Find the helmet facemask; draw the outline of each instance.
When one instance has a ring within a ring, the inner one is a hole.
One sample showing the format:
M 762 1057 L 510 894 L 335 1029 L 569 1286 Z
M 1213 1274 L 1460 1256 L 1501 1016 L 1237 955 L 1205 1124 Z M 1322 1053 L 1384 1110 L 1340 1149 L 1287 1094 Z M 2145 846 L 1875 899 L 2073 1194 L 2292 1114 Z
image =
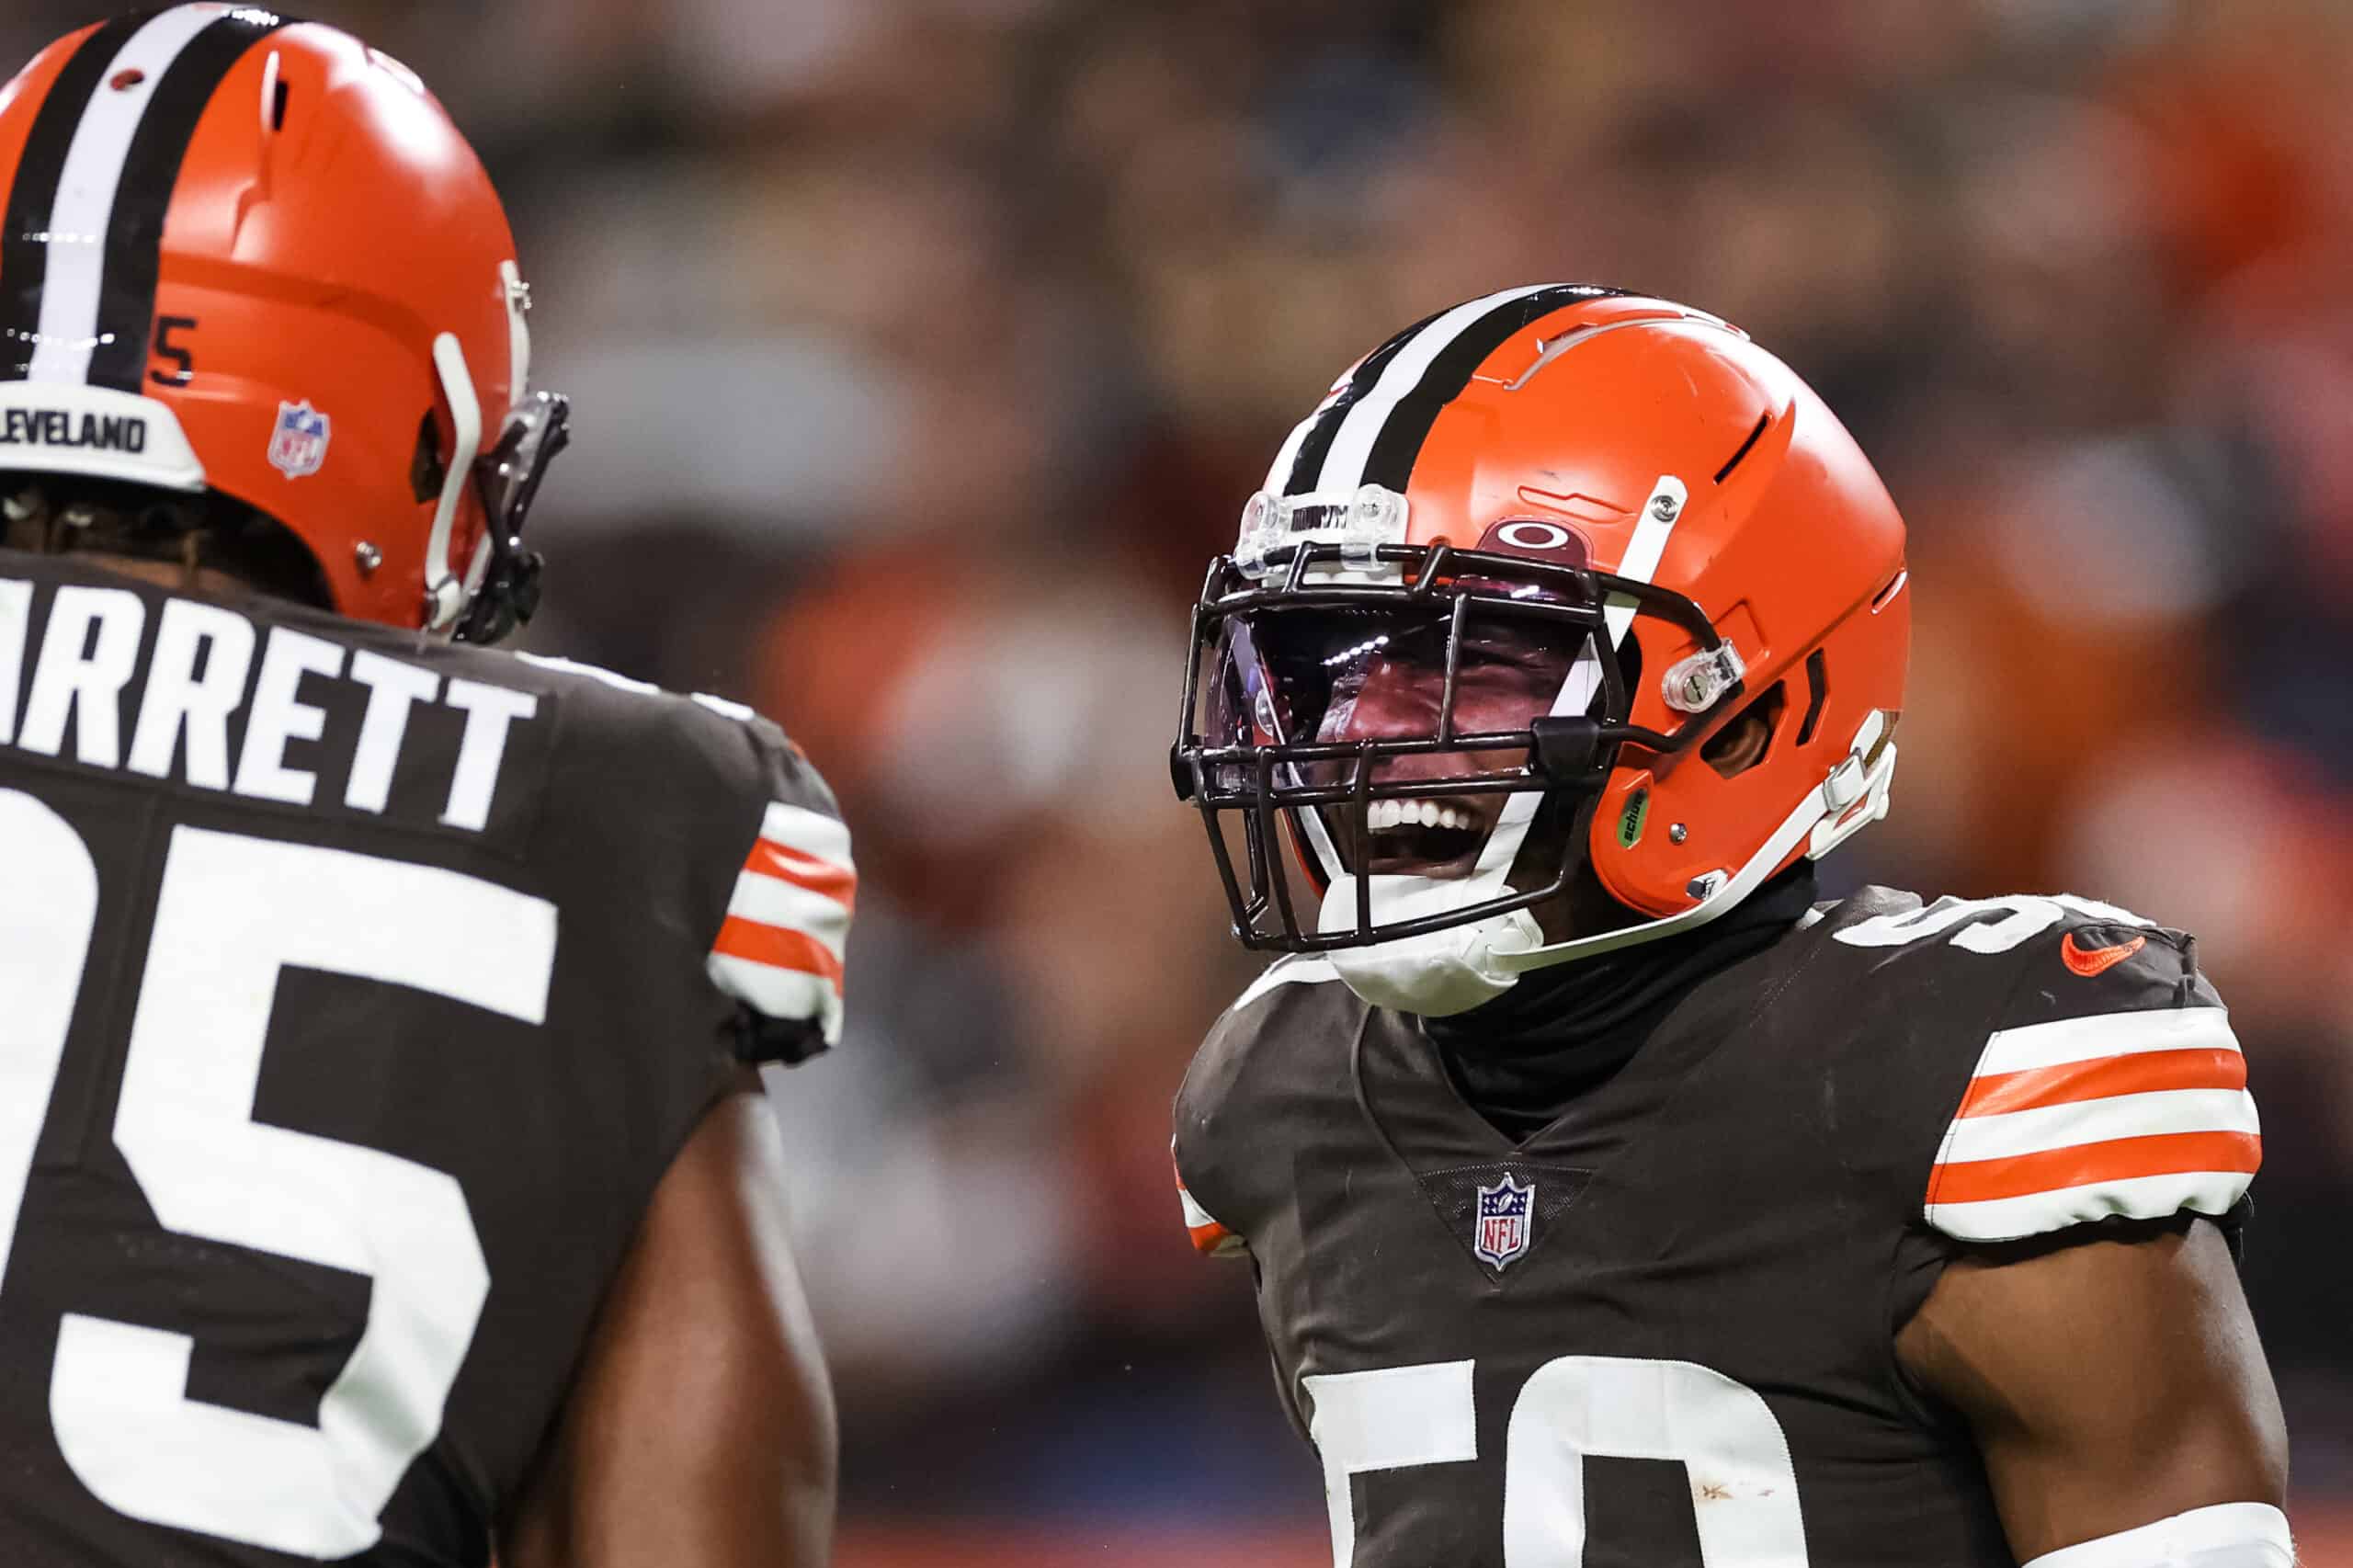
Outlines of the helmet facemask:
M 475 464 L 474 477 L 485 521 L 485 531 L 472 569 L 466 608 L 452 631 L 457 641 L 481 644 L 494 643 L 533 617 L 540 599 L 543 556 L 524 545 L 522 534 L 551 462 L 570 442 L 570 403 L 561 395 L 542 392 L 530 394 L 514 412 L 499 442 Z
M 1173 759 L 1179 794 L 1201 810 L 1240 938 L 1247 947 L 1304 952 L 1369 947 L 1506 917 L 1561 897 L 1578 873 L 1590 813 L 1624 747 L 1660 758 L 1692 745 L 1741 690 L 1736 659 L 1690 599 L 1646 583 L 1520 555 L 1431 546 L 1302 541 L 1247 562 L 1219 561 L 1198 608 L 1183 730 Z M 1638 615 L 1670 621 L 1672 642 L 1696 644 L 1710 669 L 1705 702 L 1670 735 L 1631 722 L 1641 649 L 1629 630 Z M 1286 836 L 1324 905 L 1313 921 L 1302 920 L 1279 853 Z

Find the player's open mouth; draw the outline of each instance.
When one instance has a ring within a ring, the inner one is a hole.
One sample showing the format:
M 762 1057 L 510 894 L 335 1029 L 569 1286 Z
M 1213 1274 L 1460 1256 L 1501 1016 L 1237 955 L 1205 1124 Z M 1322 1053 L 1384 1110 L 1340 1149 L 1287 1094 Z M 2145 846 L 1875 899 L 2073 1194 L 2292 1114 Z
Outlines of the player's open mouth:
M 1483 811 L 1469 801 L 1407 797 L 1372 801 L 1367 808 L 1367 824 L 1370 835 L 1364 868 L 1370 872 L 1434 876 L 1464 875 L 1472 869 L 1492 825 Z

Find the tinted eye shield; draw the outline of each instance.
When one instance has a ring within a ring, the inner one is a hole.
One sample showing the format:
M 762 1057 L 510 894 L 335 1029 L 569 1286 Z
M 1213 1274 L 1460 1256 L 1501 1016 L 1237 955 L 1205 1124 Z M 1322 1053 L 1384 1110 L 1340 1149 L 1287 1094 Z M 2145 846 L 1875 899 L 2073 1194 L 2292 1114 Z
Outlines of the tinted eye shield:
M 1276 854 L 1278 813 L 1287 816 L 1319 887 L 1337 858 L 1317 813 L 1352 826 L 1353 843 L 1366 843 L 1373 801 L 1558 792 L 1591 804 L 1627 744 L 1664 757 L 1695 745 L 1713 718 L 1742 693 L 1738 657 L 1688 597 L 1639 580 L 1520 556 L 1433 546 L 1303 541 L 1273 549 L 1245 567 L 1229 555 L 1213 563 L 1194 617 L 1193 643 L 1171 774 L 1179 798 L 1200 810 L 1241 940 L 1250 948 L 1313 951 L 1413 936 L 1540 903 L 1563 892 L 1575 866 L 1576 832 L 1563 835 L 1559 865 L 1541 886 L 1461 909 L 1376 925 L 1366 878 L 1358 878 L 1356 929 L 1320 933 L 1302 927 Z M 1278 627 L 1293 615 L 1413 614 L 1444 629 L 1443 678 L 1433 725 L 1422 734 L 1329 741 L 1285 733 L 1266 665 L 1256 653 L 1250 629 Z M 1556 647 L 1583 649 L 1577 668 L 1592 667 L 1582 692 L 1574 672 L 1560 712 L 1539 712 L 1517 729 L 1465 728 L 1457 722 L 1464 658 L 1473 625 L 1510 625 Z M 1668 700 L 1691 717 L 1669 733 L 1631 722 L 1633 670 L 1619 642 L 1637 615 L 1665 620 L 1699 649 L 1669 673 L 1705 701 Z M 1442 777 L 1381 777 L 1384 764 L 1399 758 L 1478 752 L 1515 753 L 1526 759 L 1513 770 L 1475 769 Z M 1237 867 L 1220 818 L 1239 813 L 1245 863 Z

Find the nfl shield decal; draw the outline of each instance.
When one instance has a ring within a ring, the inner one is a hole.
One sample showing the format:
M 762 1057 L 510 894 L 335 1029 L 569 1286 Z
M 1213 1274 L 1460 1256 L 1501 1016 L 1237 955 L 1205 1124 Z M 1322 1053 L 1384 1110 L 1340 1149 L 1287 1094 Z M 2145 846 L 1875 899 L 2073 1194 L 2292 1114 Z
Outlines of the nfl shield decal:
M 1507 1172 L 1500 1182 L 1478 1187 L 1473 1251 L 1478 1259 L 1501 1271 L 1529 1246 L 1535 1183 L 1520 1184 Z
M 267 454 L 269 462 L 290 480 L 316 474 L 324 463 L 331 437 L 330 416 L 313 409 L 307 400 L 295 403 L 280 403 L 277 423 Z

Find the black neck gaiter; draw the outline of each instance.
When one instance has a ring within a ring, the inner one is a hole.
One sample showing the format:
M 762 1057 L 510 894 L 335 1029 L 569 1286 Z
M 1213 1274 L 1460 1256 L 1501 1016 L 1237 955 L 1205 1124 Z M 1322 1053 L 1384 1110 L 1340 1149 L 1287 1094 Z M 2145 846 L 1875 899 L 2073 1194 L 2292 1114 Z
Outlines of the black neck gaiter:
M 1456 1016 L 1422 1020 L 1449 1074 L 1468 1104 L 1507 1138 L 1521 1142 L 1554 1120 L 1576 1097 L 1605 1081 L 1631 1058 L 1669 1011 L 1703 980 L 1773 945 L 1817 899 L 1812 861 L 1802 859 L 1726 915 L 1693 931 L 1593 959 L 1534 971 L 1493 1002 Z

